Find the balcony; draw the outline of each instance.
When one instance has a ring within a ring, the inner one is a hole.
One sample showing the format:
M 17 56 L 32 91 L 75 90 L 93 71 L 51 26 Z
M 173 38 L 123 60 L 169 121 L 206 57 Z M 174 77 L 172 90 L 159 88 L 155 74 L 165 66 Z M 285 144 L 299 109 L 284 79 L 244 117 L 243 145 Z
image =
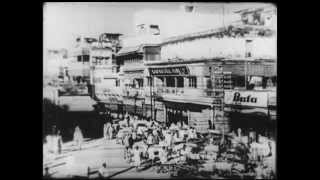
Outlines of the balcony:
M 213 99 L 209 96 L 208 95 L 206 90 L 205 89 L 193 88 L 183 88 L 165 87 L 155 87 L 154 89 L 154 93 L 156 97 L 161 97 L 166 100 L 180 101 L 183 102 L 191 102 L 203 104 L 207 104 L 211 102 L 212 100 Z
M 123 87 L 122 94 L 125 97 L 130 97 L 135 98 L 133 97 L 139 98 L 143 98 L 145 95 L 145 89 L 143 88 L 126 88 L 128 87 L 124 88 Z

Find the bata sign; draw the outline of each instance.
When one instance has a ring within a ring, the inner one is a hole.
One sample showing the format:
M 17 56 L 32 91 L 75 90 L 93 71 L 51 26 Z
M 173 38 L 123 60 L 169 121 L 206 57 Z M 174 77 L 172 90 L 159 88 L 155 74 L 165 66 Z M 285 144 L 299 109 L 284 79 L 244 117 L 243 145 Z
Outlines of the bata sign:
M 225 91 L 225 104 L 234 105 L 241 105 L 259 107 L 267 107 L 268 100 L 268 96 L 267 92 L 246 91 Z
M 186 66 L 182 66 L 180 67 L 174 67 L 158 68 L 151 68 L 149 69 L 150 73 L 150 75 L 187 75 L 189 74 L 189 70 Z

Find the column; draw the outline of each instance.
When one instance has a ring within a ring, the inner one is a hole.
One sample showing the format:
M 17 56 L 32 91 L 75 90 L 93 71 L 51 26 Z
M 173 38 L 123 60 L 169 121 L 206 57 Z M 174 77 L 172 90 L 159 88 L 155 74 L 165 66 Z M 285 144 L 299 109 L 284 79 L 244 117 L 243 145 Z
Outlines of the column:
M 189 109 L 187 109 L 187 110 L 188 124 L 190 127 L 191 123 L 190 125 L 191 118 L 191 114 Z
M 165 112 L 164 117 L 165 115 L 164 119 L 165 117 L 165 124 L 167 124 L 167 109 L 165 105 L 166 104 L 163 105 L 164 109 L 164 114 Z
M 214 114 L 214 108 L 212 104 L 211 106 L 211 121 L 213 126 L 215 126 L 214 123 L 214 116 L 215 112 Z
M 189 86 L 188 77 L 183 77 L 184 79 L 184 88 L 190 87 Z
M 178 82 L 177 81 L 177 77 L 174 77 L 175 85 L 175 94 L 177 94 L 177 86 Z

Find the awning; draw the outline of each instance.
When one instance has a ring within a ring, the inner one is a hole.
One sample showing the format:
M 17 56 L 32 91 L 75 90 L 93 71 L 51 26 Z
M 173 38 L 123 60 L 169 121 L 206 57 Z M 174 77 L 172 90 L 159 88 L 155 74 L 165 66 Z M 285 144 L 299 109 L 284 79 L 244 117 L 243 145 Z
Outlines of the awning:
M 142 46 L 138 45 L 140 46 L 128 47 L 123 47 L 117 54 L 117 56 L 120 56 L 125 55 L 131 53 L 140 52 L 141 48 L 140 47 Z

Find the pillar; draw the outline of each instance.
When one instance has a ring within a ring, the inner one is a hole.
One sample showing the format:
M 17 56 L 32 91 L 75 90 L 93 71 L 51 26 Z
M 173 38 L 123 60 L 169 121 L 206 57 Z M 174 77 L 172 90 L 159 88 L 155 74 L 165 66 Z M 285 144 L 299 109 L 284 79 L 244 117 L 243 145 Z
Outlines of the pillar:
M 211 114 L 210 112 L 211 116 L 211 122 L 213 126 L 215 126 L 214 123 L 214 116 L 215 112 L 214 111 L 214 107 L 215 106 L 211 105 Z
M 164 109 L 164 111 L 165 115 L 164 113 L 165 118 L 164 116 L 165 120 L 164 118 L 165 121 L 165 124 L 167 124 L 167 109 L 165 105 L 163 105 Z
M 184 86 L 185 88 L 189 87 L 188 77 L 183 77 L 184 81 Z
M 174 77 L 175 85 L 175 94 L 177 94 L 177 77 Z
M 191 116 L 190 110 L 188 109 L 187 108 L 187 112 L 188 122 L 189 127 L 190 126 Z

